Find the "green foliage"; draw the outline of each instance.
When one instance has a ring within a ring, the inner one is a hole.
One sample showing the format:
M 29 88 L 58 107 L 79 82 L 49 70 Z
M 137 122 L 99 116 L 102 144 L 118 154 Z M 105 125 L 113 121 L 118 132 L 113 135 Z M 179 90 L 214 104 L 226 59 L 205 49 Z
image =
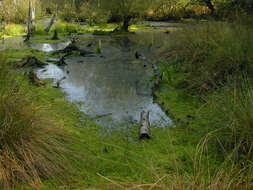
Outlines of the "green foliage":
M 2 7 L 0 7 L 1 11 L 0 12 L 0 18 L 8 23 L 17 23 L 15 24 L 25 23 L 27 22 L 28 14 L 29 0 L 15 1 L 11 0 L 3 0 L 2 3 Z M 40 16 L 41 14 L 41 6 L 40 1 L 32 0 L 32 4 L 36 9 L 36 16 Z M 16 5 L 15 3 L 16 2 Z
M 10 24 L 6 26 L 4 30 L 5 35 L 10 36 L 24 35 L 25 34 L 25 30 L 26 30 L 24 26 L 22 25 L 14 24 Z
M 110 13 L 107 11 L 100 9 L 98 9 L 95 5 L 93 1 L 86 1 L 88 2 L 84 2 L 80 8 L 80 13 L 78 15 L 78 20 L 82 20 L 82 21 L 86 20 L 88 24 L 88 25 L 92 26 L 98 24 L 105 23 L 109 20 L 110 16 Z
M 63 4 L 63 8 L 60 9 L 59 14 L 62 20 L 66 21 L 67 22 L 71 22 L 75 20 L 76 20 L 77 16 L 77 14 L 75 10 L 75 6 L 70 2 L 65 3 Z
M 79 33 L 80 31 L 80 34 L 83 30 L 83 29 L 79 24 L 75 23 L 60 22 L 56 22 L 56 24 L 52 27 L 51 31 L 58 30 L 56 31 L 60 34 L 66 34 Z
M 45 28 L 43 24 L 38 24 L 35 26 L 35 30 L 33 31 L 33 35 L 47 35 L 46 31 L 45 33 Z

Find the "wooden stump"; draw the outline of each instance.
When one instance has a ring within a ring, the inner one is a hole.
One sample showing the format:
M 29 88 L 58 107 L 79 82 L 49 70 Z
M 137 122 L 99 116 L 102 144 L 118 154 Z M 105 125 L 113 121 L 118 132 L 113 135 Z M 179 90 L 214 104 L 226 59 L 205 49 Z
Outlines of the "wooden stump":
M 54 31 L 54 36 L 53 34 L 52 40 L 59 40 L 58 33 L 56 29 Z
M 141 128 L 140 126 L 139 137 L 141 139 L 150 139 L 150 133 L 149 129 L 150 125 L 149 118 L 149 114 L 150 112 L 146 110 L 145 110 L 141 112 L 141 116 L 140 120 Z

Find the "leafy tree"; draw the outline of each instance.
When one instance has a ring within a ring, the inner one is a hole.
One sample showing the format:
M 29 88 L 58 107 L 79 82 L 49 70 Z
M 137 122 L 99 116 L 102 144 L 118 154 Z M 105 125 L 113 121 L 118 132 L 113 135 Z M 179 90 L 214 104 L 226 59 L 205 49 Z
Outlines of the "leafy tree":
M 215 10 L 214 5 L 212 0 L 191 0 L 192 3 L 198 3 L 206 5 L 210 10 L 212 15 L 213 13 L 214 15 Z
M 128 31 L 128 28 L 132 20 L 140 17 L 143 16 L 148 7 L 148 5 L 152 2 L 149 0 L 96 0 L 96 1 L 98 8 L 108 11 L 112 14 L 111 15 L 117 16 L 119 20 L 123 22 L 121 29 L 125 31 Z

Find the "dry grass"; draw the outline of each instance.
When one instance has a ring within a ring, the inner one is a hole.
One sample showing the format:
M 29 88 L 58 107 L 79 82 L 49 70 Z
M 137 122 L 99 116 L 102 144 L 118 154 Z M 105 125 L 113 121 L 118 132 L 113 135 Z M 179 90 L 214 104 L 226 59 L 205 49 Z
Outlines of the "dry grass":
M 42 112 L 42 107 L 37 107 L 30 102 L 28 96 L 18 85 L 18 76 L 5 65 L 2 61 L 0 73 L 0 83 L 1 87 L 0 94 L 0 189 L 9 189 L 19 183 L 27 184 L 34 189 L 39 189 L 42 183 L 42 179 L 46 179 L 50 178 L 60 182 L 63 178 L 64 171 L 71 169 L 69 165 L 66 164 L 66 156 L 70 152 L 66 145 L 70 138 L 65 135 L 62 127 L 57 124 Z
M 51 121 L 46 118 L 41 117 L 37 108 L 32 107 L 28 102 L 24 101 L 24 99 L 17 96 L 0 96 L 0 145 L 1 143 L 0 152 L 0 185 L 3 189 L 7 189 L 18 182 L 22 182 L 26 184 L 29 184 L 36 188 L 41 184 L 41 177 L 54 177 L 61 172 L 65 168 L 64 163 L 64 154 L 66 151 L 63 147 L 63 139 L 65 139 L 64 135 L 59 127 L 55 126 Z

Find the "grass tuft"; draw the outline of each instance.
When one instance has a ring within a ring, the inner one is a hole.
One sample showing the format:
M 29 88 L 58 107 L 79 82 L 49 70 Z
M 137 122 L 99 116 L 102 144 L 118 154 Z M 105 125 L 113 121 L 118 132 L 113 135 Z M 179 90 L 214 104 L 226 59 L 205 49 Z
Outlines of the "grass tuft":
M 8 189 L 20 183 L 27 184 L 34 189 L 39 189 L 43 179 L 53 179 L 60 182 L 64 177 L 64 171 L 71 171 L 71 167 L 66 161 L 66 157 L 70 152 L 67 145 L 71 138 L 67 135 L 65 133 L 62 126 L 57 124 L 49 117 L 43 114 L 44 111 L 42 107 L 36 106 L 29 101 L 29 96 L 20 86 L 20 84 L 25 81 L 20 81 L 20 76 L 6 64 L 2 58 L 0 66 L 0 83 L 1 87 L 0 94 L 0 185 L 1 189 Z

